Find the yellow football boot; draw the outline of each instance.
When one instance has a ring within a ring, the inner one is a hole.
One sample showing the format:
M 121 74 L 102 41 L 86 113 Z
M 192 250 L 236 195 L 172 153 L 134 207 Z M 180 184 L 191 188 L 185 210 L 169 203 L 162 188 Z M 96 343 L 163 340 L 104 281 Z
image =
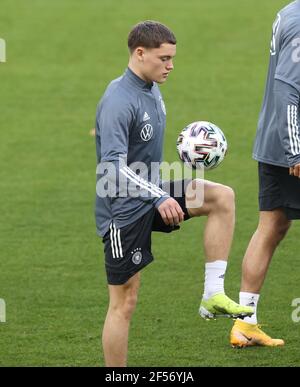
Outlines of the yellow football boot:
M 260 329 L 260 326 L 257 324 L 251 324 L 238 320 L 236 320 L 231 331 L 230 338 L 230 343 L 233 348 L 242 348 L 250 346 L 271 346 L 269 347 L 283 346 L 285 342 L 281 339 L 273 339 Z
M 224 294 L 220 293 L 222 294 L 217 294 L 211 297 L 207 300 L 202 299 L 199 311 L 200 316 L 206 319 L 215 319 L 219 317 L 224 317 L 236 319 L 237 318 L 242 318 L 253 315 L 254 311 L 253 307 L 239 305 Z

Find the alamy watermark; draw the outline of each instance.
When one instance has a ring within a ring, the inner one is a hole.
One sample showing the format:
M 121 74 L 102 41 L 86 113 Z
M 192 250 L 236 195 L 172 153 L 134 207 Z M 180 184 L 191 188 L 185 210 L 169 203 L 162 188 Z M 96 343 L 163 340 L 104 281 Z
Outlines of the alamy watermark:
M 300 298 L 295 298 L 297 299 L 293 299 L 292 302 L 291 306 L 295 308 L 296 308 L 292 313 L 291 317 L 292 319 L 295 323 L 299 323 L 300 321 Z
M 0 323 L 5 323 L 6 321 L 6 304 L 4 299 L 0 299 Z
M 6 43 L 4 39 L 0 38 L 0 62 L 6 62 Z
M 104 161 L 99 163 L 96 170 L 97 178 L 96 190 L 98 197 L 103 198 L 107 197 L 112 198 L 125 198 L 129 197 L 136 198 L 140 197 L 143 201 L 149 198 L 158 199 L 169 194 L 170 190 L 170 181 L 178 181 L 180 184 L 173 184 L 173 191 L 171 196 L 175 198 L 185 195 L 188 199 L 189 208 L 198 208 L 202 206 L 204 201 L 204 168 L 193 170 L 179 160 L 172 163 L 164 162 L 152 162 L 148 165 L 142 162 L 134 162 L 129 165 L 125 156 L 115 161 Z M 197 183 L 190 184 L 192 180 Z

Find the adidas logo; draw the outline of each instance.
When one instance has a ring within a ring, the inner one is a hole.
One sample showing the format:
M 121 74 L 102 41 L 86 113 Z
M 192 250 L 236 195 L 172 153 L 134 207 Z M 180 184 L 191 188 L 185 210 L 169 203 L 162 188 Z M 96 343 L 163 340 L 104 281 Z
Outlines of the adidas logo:
M 150 117 L 147 112 L 145 112 L 143 118 L 143 120 L 144 122 L 150 119 Z
M 224 279 L 225 278 L 225 274 L 223 274 L 218 277 L 219 278 Z
M 247 306 L 251 306 L 255 307 L 255 303 L 253 302 L 251 302 L 247 304 Z

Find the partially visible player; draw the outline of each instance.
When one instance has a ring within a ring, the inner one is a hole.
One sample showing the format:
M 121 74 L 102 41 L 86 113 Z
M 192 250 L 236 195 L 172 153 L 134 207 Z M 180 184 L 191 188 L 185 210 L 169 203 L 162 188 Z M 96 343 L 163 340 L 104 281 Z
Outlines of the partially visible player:
M 109 294 L 109 305 L 102 338 L 106 366 L 125 366 L 127 362 L 129 324 L 136 305 L 141 274 L 141 270 L 154 260 L 151 250 L 151 231 L 170 232 L 179 228 L 179 223 L 192 217 L 208 216 L 204 237 L 206 260 L 204 295 L 201 303 L 200 312 L 203 317 L 212 318 L 220 316 L 233 317 L 251 315 L 254 310 L 250 307 L 242 307 L 224 295 L 224 280 L 227 262 L 233 234 L 235 219 L 234 195 L 231 188 L 218 184 L 201 180 L 171 182 L 168 188 L 160 183 L 159 168 L 153 170 L 153 164 L 159 165 L 162 160 L 163 143 L 166 120 L 166 110 L 158 85 L 165 82 L 173 69 L 173 62 L 176 52 L 176 39 L 173 33 L 165 26 L 158 22 L 146 21 L 138 24 L 131 31 L 128 38 L 128 44 L 130 55 L 128 67 L 123 75 L 110 83 L 97 109 L 96 126 L 96 146 L 98 166 L 103 168 L 98 177 L 96 203 L 96 222 L 99 235 L 103 237 Z M 102 196 L 97 192 L 104 176 L 111 189 L 108 196 Z M 143 162 L 147 169 L 137 174 L 132 166 L 137 162 Z M 204 201 L 197 205 L 195 192 L 202 190 L 204 185 Z M 127 187 L 131 186 L 130 195 L 122 195 Z
M 285 236 L 293 219 L 300 219 L 300 143 L 299 120 L 300 88 L 300 0 L 291 3 L 279 12 L 273 26 L 269 70 L 264 100 L 259 120 L 253 155 L 254 159 L 258 161 L 259 185 L 259 205 L 260 211 L 258 227 L 250 242 L 243 261 L 240 300 L 241 305 L 249 305 L 257 308 L 260 292 L 265 279 L 270 262 L 277 246 Z M 258 345 L 267 346 L 282 346 L 285 342 L 281 339 L 273 339 L 261 330 L 257 322 L 257 316 L 255 312 L 252 317 L 248 317 L 242 321 L 237 320 L 232 330 L 230 340 L 233 347 L 241 347 Z

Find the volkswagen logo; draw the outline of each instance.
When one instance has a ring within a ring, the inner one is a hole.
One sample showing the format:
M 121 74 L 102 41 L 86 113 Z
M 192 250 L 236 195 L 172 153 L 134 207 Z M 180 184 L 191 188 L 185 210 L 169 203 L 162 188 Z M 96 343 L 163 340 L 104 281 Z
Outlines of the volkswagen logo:
M 153 134 L 153 128 L 151 124 L 146 124 L 142 129 L 140 135 L 142 140 L 144 141 L 148 141 L 152 138 Z

